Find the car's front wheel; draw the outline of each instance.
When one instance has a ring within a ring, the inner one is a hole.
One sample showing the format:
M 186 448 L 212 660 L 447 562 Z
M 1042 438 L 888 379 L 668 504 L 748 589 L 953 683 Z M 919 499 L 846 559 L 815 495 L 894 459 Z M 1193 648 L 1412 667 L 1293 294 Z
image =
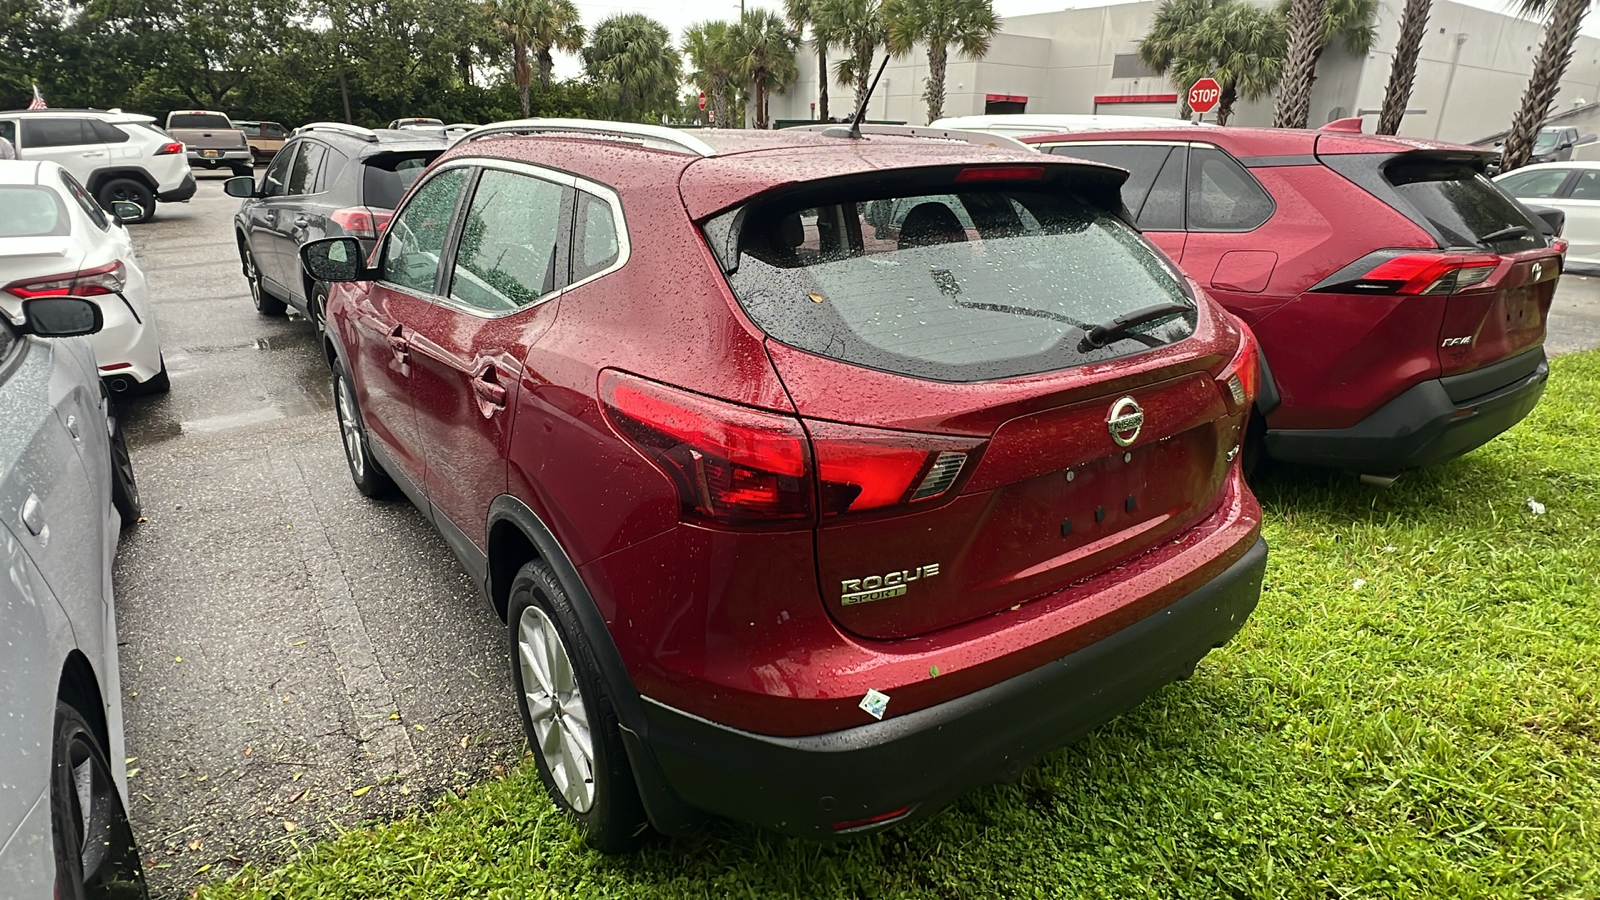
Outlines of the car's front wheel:
M 268 292 L 262 283 L 262 277 L 257 266 L 251 249 L 241 244 L 240 249 L 244 272 L 249 288 L 253 305 L 262 316 L 279 316 L 286 312 L 286 304 Z
M 617 720 L 592 650 L 563 587 L 547 564 L 536 560 L 523 566 L 512 581 L 507 619 L 513 678 L 526 736 L 535 754 L 539 775 L 555 804 L 569 816 L 591 847 L 610 854 L 631 849 L 648 826 L 622 741 Z
M 56 869 L 56 897 L 76 900 L 101 897 L 140 900 L 148 896 L 137 846 L 104 748 L 84 716 L 69 703 L 57 701 L 50 787 L 50 807 Z

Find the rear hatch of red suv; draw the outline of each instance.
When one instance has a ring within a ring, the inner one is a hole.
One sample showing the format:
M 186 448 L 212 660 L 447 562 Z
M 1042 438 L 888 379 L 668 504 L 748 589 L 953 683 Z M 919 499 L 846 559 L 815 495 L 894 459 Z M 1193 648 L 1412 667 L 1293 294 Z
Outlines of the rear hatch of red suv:
M 1417 333 L 1415 352 L 1437 362 L 1439 376 L 1451 376 L 1475 371 L 1518 357 L 1527 357 L 1529 371 L 1540 361 L 1547 319 L 1563 260 L 1552 236 L 1542 234 L 1541 223 L 1483 175 L 1486 154 L 1468 149 L 1425 148 L 1396 152 L 1393 146 L 1347 136 L 1321 135 L 1316 149 L 1322 161 L 1411 220 L 1434 240 L 1437 248 L 1380 250 L 1347 265 L 1312 289 L 1339 293 L 1412 295 L 1418 298 L 1440 298 L 1437 329 Z M 1506 382 L 1528 373 L 1506 371 Z
M 768 336 L 768 352 L 799 414 L 816 475 L 816 566 L 825 604 L 841 627 L 864 638 L 914 637 L 1036 600 L 1134 560 L 1158 544 L 1182 539 L 1183 530 L 1216 507 L 1238 442 L 1242 410 L 1254 388 L 1255 350 L 1226 314 L 1193 295 L 1183 279 L 1105 204 L 1108 169 L 1054 162 L 1050 165 L 933 167 L 829 179 L 768 196 L 707 222 L 706 234 L 746 315 Z M 1097 324 L 1114 326 L 1097 341 L 1086 336 Z

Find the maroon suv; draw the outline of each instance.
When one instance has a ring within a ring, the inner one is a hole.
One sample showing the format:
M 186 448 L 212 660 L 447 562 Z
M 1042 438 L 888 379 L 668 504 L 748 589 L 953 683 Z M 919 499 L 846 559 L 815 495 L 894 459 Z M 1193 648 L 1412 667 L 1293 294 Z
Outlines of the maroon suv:
M 347 237 L 304 246 L 307 269 L 329 283 L 327 346 L 350 471 L 365 494 L 397 484 L 437 526 L 508 626 L 515 685 L 526 730 L 549 792 L 598 848 L 622 848 L 646 822 L 676 834 L 709 812 L 802 836 L 860 833 L 931 812 L 963 790 L 1003 778 L 1179 677 L 1238 630 L 1257 602 L 1266 555 L 1257 503 L 1244 485 L 1236 456 L 1260 372 L 1254 338 L 1120 219 L 1120 170 L 947 141 L 766 132 L 681 133 L 646 126 L 532 120 L 484 128 L 441 157 L 413 187 L 370 259 Z
M 1549 374 L 1542 342 L 1565 246 L 1481 173 L 1498 153 L 1466 146 L 1345 132 L 1178 126 L 1170 129 L 1063 134 L 1022 139 L 1049 153 L 1109 163 L 1130 170 L 1123 197 L 1139 228 L 1227 309 L 1244 319 L 1259 338 L 1267 366 L 1252 441 L 1261 438 L 1270 457 L 1382 476 L 1447 460 L 1474 449 L 1520 421 L 1536 404 Z

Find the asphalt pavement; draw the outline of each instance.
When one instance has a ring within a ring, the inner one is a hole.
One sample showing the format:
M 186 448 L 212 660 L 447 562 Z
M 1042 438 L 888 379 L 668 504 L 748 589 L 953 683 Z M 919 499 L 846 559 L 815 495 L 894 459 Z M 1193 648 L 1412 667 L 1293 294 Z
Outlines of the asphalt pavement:
M 479 780 L 517 757 L 522 737 L 510 686 L 503 628 L 429 524 L 406 501 L 373 502 L 358 495 L 348 476 L 333 412 L 328 371 L 305 319 L 261 316 L 254 310 L 240 268 L 231 222 L 239 202 L 222 194 L 219 179 L 204 177 L 191 203 L 161 206 L 156 220 L 133 231 L 150 286 L 173 387 L 169 396 L 129 400 L 125 415 L 146 518 L 121 541 L 116 572 L 132 815 L 156 897 L 182 897 L 193 884 L 229 874 L 246 861 L 270 867 L 314 839 L 372 818 L 389 817 Z
M 172 382 L 171 395 L 128 401 L 129 437 L 145 505 L 145 520 L 123 536 L 115 577 L 123 649 L 122 666 L 133 817 L 156 897 L 180 897 L 198 882 L 224 877 L 246 862 L 269 868 L 311 841 L 367 820 L 391 817 L 481 779 L 517 759 L 522 743 L 508 673 L 503 626 L 472 587 L 444 543 L 409 503 L 365 500 L 349 482 L 332 408 L 329 377 L 306 320 L 256 314 L 241 272 L 230 222 L 239 202 L 222 194 L 220 178 L 204 176 L 193 202 L 160 207 L 156 221 L 133 230 L 151 290 Z M 1600 279 L 1570 277 L 1562 282 L 1550 320 L 1549 348 L 1555 353 L 1600 346 Z

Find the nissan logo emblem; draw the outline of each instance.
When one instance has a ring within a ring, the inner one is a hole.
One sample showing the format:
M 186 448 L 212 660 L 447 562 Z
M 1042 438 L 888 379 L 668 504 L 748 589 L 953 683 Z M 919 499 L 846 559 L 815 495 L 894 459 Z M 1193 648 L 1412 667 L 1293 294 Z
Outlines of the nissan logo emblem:
M 1107 424 L 1110 435 L 1119 447 L 1128 447 L 1139 437 L 1144 421 L 1144 414 L 1142 409 L 1132 397 L 1123 397 L 1115 402 L 1111 408 Z

